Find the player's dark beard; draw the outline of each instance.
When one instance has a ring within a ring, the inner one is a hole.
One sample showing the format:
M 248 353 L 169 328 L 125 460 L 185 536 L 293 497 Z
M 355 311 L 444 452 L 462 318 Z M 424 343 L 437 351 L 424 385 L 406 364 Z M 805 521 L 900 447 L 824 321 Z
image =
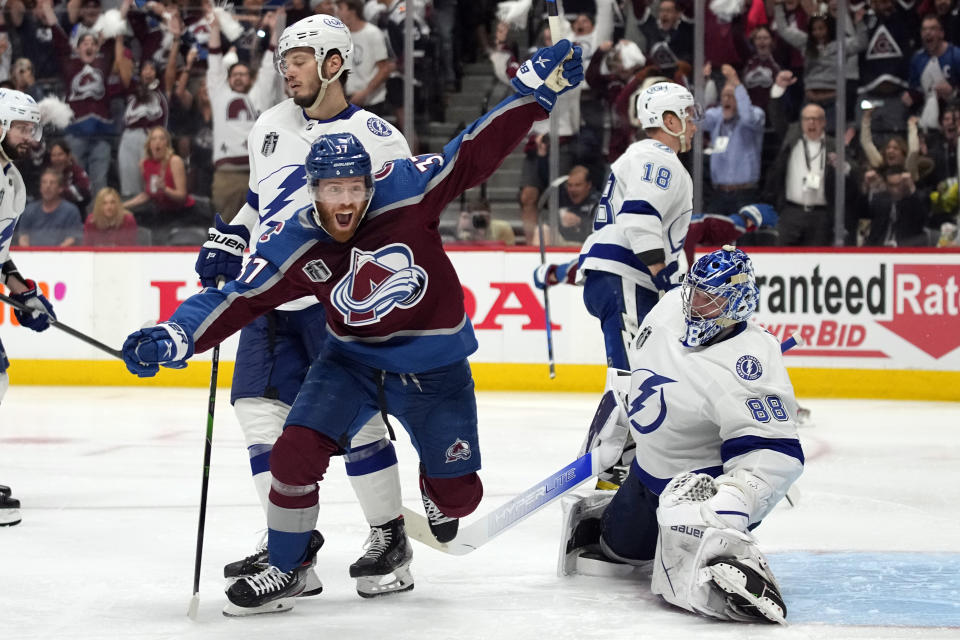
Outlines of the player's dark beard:
M 310 108 L 314 104 L 317 99 L 319 95 L 320 90 L 318 87 L 317 91 L 308 97 L 304 98 L 300 98 L 294 97 L 295 104 L 304 109 Z
M 18 151 L 18 147 L 10 145 L 5 138 L 4 138 L 0 145 L 3 151 L 10 160 L 13 161 L 20 159 L 28 154 L 29 148 L 24 145 L 20 146 L 24 148 L 22 152 Z

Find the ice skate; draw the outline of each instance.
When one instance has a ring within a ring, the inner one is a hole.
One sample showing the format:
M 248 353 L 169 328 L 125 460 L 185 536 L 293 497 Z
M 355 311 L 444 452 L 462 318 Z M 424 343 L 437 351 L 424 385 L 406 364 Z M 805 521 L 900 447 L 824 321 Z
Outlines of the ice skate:
M 266 535 L 264 536 L 256 551 L 245 558 L 228 564 L 224 566 L 224 577 L 227 581 L 227 589 L 240 578 L 248 576 L 254 576 L 266 570 L 269 566 Z M 315 562 L 316 554 L 322 546 L 324 542 L 323 536 L 316 530 L 311 533 L 306 562 L 304 566 L 305 576 L 305 588 L 298 596 L 305 597 L 316 595 L 322 592 L 322 584 L 315 570 Z
M 408 568 L 413 556 L 413 551 L 405 532 L 403 515 L 384 524 L 371 527 L 369 536 L 365 544 L 366 553 L 350 566 L 350 576 L 357 579 L 357 592 L 361 597 L 368 598 L 411 590 L 414 588 L 413 578 Z
M 732 558 L 718 558 L 707 564 L 713 584 L 727 595 L 727 602 L 731 609 L 745 619 L 785 624 L 786 608 L 776 584 L 747 564 Z
M 228 602 L 223 611 L 224 616 L 244 616 L 265 613 L 282 612 L 293 608 L 295 598 L 303 593 L 306 585 L 306 573 L 309 568 L 305 565 L 301 565 L 286 573 L 273 565 L 255 575 L 240 577 L 226 591 Z
M 13 526 L 21 522 L 20 509 L 20 500 L 10 497 L 10 488 L 5 486 L 0 486 L 0 526 Z
M 451 541 L 456 537 L 458 529 L 459 519 L 446 516 L 440 510 L 424 490 L 422 480 L 421 481 L 421 495 L 430 530 L 438 542 L 445 543 Z

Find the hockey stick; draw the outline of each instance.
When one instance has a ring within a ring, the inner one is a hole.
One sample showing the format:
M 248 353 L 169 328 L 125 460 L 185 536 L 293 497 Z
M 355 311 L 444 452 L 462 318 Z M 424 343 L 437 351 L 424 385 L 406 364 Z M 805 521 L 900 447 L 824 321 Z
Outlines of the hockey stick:
M 412 538 L 428 546 L 453 555 L 464 555 L 471 552 L 554 501 L 562 495 L 580 485 L 602 471 L 598 462 L 592 458 L 592 452 L 588 452 L 544 480 L 532 486 L 485 516 L 462 529 L 454 540 L 447 543 L 439 543 L 431 533 L 425 517 L 405 507 L 403 512 L 407 534 Z
M 551 34 L 551 39 L 555 44 L 560 36 L 564 31 L 561 26 L 561 19 L 557 4 L 557 0 L 546 0 L 546 5 L 548 17 L 548 22 Z
M 552 327 L 548 292 L 549 284 L 546 280 L 548 279 L 545 273 L 543 292 L 544 308 L 549 374 L 550 379 L 554 379 L 556 375 L 552 335 Z M 539 249 L 541 261 L 541 266 L 546 265 L 545 245 L 544 236 L 544 229 L 542 220 L 538 222 L 539 228 Z
M 51 315 L 50 320 L 50 325 L 72 336 L 117 358 L 122 360 L 122 355 L 121 351 L 114 349 L 79 331 L 55 319 Z M 4 302 L 22 312 L 31 313 L 36 310 L 4 294 L 0 294 L 0 302 Z
M 196 620 L 199 606 L 199 587 L 205 526 L 205 521 L 209 481 L 209 472 L 212 450 L 212 444 L 213 426 L 219 362 L 219 352 L 220 348 L 218 343 L 212 351 L 210 386 L 208 404 L 206 432 L 204 450 L 203 467 L 196 547 L 192 597 L 188 609 L 188 615 L 192 620 Z M 217 288 L 221 287 L 224 281 L 221 277 L 217 279 Z
M 452 555 L 466 555 L 543 508 L 564 494 L 582 484 L 604 470 L 598 460 L 594 460 L 590 451 L 582 456 L 471 524 L 460 530 L 455 539 L 446 543 L 439 543 L 430 531 L 428 522 L 424 516 L 406 507 L 402 509 L 408 536 L 427 546 Z M 799 334 L 794 334 L 781 344 L 781 353 L 797 346 L 806 344 Z

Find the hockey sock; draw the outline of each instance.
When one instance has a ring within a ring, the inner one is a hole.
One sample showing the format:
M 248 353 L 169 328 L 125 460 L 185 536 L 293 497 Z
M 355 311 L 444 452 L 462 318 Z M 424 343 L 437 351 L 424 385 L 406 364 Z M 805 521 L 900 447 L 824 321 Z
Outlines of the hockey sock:
M 369 525 L 374 526 L 391 521 L 401 514 L 402 504 L 399 473 L 394 445 L 388 440 L 383 439 L 353 449 L 344 456 L 346 470 L 351 484 Z

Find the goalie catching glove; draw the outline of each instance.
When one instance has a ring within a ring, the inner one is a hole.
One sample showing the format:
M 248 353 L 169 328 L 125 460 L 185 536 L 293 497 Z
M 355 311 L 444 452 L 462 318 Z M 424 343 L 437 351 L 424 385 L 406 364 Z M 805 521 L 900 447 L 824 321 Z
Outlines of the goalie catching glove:
M 553 46 L 541 48 L 528 60 L 521 65 L 511 83 L 521 96 L 533 94 L 544 109 L 551 111 L 555 104 L 558 96 L 579 84 L 585 78 L 582 63 L 582 51 L 580 47 L 572 44 L 567 40 L 562 40 Z
M 236 279 L 240 274 L 243 260 L 242 256 L 250 241 L 250 231 L 243 225 L 231 225 L 223 221 L 219 214 L 215 217 L 215 226 L 210 228 L 208 234 L 208 240 L 203 244 L 195 265 L 195 269 L 200 278 L 201 284 L 205 287 L 216 287 L 218 278 L 228 281 Z
M 179 324 L 166 322 L 136 331 L 129 335 L 122 347 L 123 360 L 130 372 L 140 377 L 153 377 L 158 371 L 160 365 L 170 368 L 186 368 L 186 359 L 193 355 L 194 349 L 193 340 Z
M 50 320 L 57 320 L 52 305 L 45 296 L 41 293 L 33 280 L 25 280 L 25 284 L 30 288 L 20 293 L 11 293 L 10 297 L 30 308 L 29 312 L 15 309 L 14 313 L 17 320 L 21 325 L 38 332 L 46 330 L 50 325 Z

